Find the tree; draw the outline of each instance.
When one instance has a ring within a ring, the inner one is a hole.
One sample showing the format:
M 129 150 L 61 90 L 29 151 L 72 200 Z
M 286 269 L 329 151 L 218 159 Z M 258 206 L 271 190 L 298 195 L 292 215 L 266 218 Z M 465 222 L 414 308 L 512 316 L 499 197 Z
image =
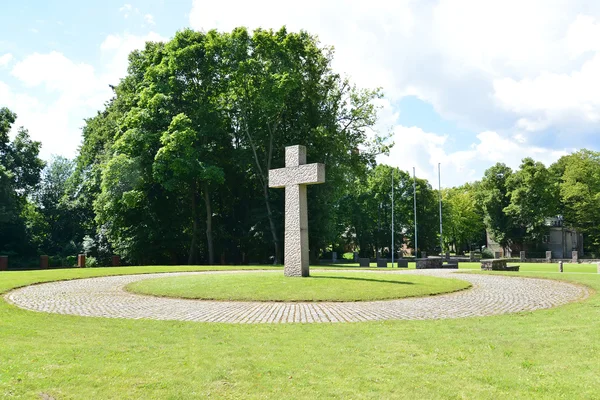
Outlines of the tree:
M 576 229 L 584 235 L 584 245 L 593 252 L 600 252 L 600 153 L 588 150 L 582 150 L 561 158 L 551 169 L 558 176 L 560 196 L 565 224 Z
M 513 173 L 512 169 L 502 163 L 498 163 L 485 171 L 483 179 L 479 184 L 476 194 L 476 198 L 482 209 L 484 217 L 484 222 L 488 231 L 494 240 L 498 242 L 504 249 L 514 243 L 518 243 L 523 234 L 512 217 L 506 214 L 504 210 L 510 205 L 511 198 L 509 189 L 507 186 L 507 181 Z
M 465 250 L 471 250 L 471 246 L 485 243 L 485 230 L 484 217 L 477 203 L 475 185 L 467 184 L 454 188 L 444 189 L 442 194 L 443 202 L 443 238 L 445 243 L 448 248 L 453 248 L 458 254 Z
M 558 211 L 558 189 L 552 182 L 551 175 L 542 162 L 536 162 L 530 158 L 525 158 L 520 165 L 520 169 L 509 176 L 506 180 L 507 195 L 510 199 L 510 203 L 504 208 L 504 212 L 523 233 L 522 240 L 531 243 L 539 243 L 544 232 L 545 222 L 547 218 L 556 216 Z
M 26 218 L 28 214 L 23 212 L 28 209 L 29 199 L 40 179 L 40 172 L 45 164 L 38 158 L 40 143 L 31 140 L 27 131 L 24 127 L 19 128 L 15 137 L 11 143 L 9 133 L 17 117 L 13 112 L 6 108 L 0 108 L 0 201 L 0 252 L 7 253 L 25 253 L 32 250 L 32 243 L 27 233 L 28 225 Z
M 246 29 L 235 29 L 229 37 L 231 41 L 231 77 L 228 101 L 234 132 L 234 140 L 241 160 L 250 161 L 254 179 L 261 189 L 274 250 L 274 262 L 281 262 L 280 225 L 282 220 L 280 195 L 273 199 L 268 187 L 268 171 L 283 160 L 284 146 L 299 143 L 308 145 L 308 160 L 326 163 L 328 185 L 309 190 L 309 220 L 311 243 L 311 255 L 313 259 L 317 249 L 329 245 L 339 233 L 335 217 L 327 205 L 338 205 L 356 173 L 363 173 L 368 163 L 373 163 L 375 154 L 380 150 L 380 141 L 369 147 L 365 131 L 375 123 L 376 113 L 372 100 L 381 96 L 379 91 L 359 90 L 331 70 L 332 49 L 320 48 L 317 39 L 305 32 L 289 33 L 283 28 L 276 32 L 258 29 L 250 36 Z M 362 152 L 355 151 L 362 146 Z
M 75 169 L 75 162 L 64 157 L 54 156 L 43 171 L 41 181 L 33 196 L 37 210 L 43 220 L 43 228 L 38 229 L 45 232 L 45 240 L 39 242 L 45 253 L 65 256 L 75 254 L 78 249 L 77 243 L 81 243 L 83 236 L 83 232 L 78 223 L 77 218 L 73 218 L 72 212 L 68 202 L 69 181 Z M 29 211 L 33 220 L 35 216 L 34 210 Z

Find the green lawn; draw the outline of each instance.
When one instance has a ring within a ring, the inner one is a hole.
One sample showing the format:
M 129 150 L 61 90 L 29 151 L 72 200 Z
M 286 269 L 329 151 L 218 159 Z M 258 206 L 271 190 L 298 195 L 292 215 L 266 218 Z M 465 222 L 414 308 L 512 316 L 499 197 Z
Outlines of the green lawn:
M 510 398 L 597 398 L 600 391 L 600 298 L 595 293 L 585 301 L 553 309 L 493 317 L 432 321 L 394 321 L 340 324 L 237 325 L 184 322 L 89 318 L 27 312 L 0 301 L 0 398 L 36 399 L 46 395 L 59 399 L 99 399 L 284 398 L 304 399 L 325 398 L 468 398 L 487 399 Z M 0 291 L 35 282 L 98 275 L 199 269 L 181 267 L 126 268 L 14 272 L 0 272 Z M 568 280 L 600 290 L 600 274 L 523 272 L 514 275 Z
M 367 301 L 431 295 L 456 291 L 470 287 L 470 283 L 459 280 L 420 276 L 381 274 L 312 272 L 310 277 L 303 278 L 287 277 L 280 273 L 266 273 L 180 276 L 150 279 L 132 283 L 127 286 L 127 290 L 138 293 L 158 296 L 213 300 L 235 300 L 246 301 L 250 300 L 269 301 Z

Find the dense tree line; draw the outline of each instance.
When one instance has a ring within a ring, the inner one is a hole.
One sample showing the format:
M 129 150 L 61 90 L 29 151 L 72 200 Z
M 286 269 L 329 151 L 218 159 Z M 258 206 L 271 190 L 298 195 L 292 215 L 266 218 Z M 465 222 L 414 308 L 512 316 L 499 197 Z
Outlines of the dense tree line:
M 392 175 L 394 188 L 394 247 L 407 250 L 415 247 L 413 198 L 416 188 L 419 249 L 430 253 L 439 251 L 438 193 L 426 180 L 414 179 L 408 172 L 375 163 L 376 154 L 387 151 L 385 136 L 371 133 L 378 113 L 373 101 L 381 96 L 381 91 L 360 89 L 331 69 L 333 52 L 306 32 L 236 29 L 230 33 L 181 31 L 168 43 L 147 43 L 145 49 L 130 54 L 128 74 L 114 89 L 114 96 L 97 115 L 85 121 L 82 145 L 75 161 L 56 156 L 46 165 L 38 158 L 40 144 L 32 141 L 22 127 L 11 142 L 8 134 L 17 117 L 6 108 L 0 109 L 0 252 L 17 260 L 48 254 L 58 257 L 55 263 L 72 264 L 74 255 L 82 251 L 105 264 L 114 252 L 130 264 L 282 263 L 284 191 L 268 189 L 268 169 L 283 167 L 285 145 L 305 144 L 309 161 L 327 164 L 327 184 L 309 188 L 310 255 L 313 261 L 327 251 L 357 250 L 365 257 L 388 251 L 391 243 Z M 584 233 L 588 250 L 600 250 L 600 154 L 585 150 L 561 158 L 550 167 L 526 158 L 517 172 L 500 163 L 487 170 L 481 181 L 443 190 L 444 247 L 460 253 L 484 245 L 486 228 L 503 247 L 540 243 L 546 218 L 562 214 L 566 223 Z

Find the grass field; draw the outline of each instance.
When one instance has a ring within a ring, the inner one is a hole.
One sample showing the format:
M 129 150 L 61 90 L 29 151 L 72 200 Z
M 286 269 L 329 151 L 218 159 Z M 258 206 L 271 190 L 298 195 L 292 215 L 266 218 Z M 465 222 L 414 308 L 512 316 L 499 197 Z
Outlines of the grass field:
M 126 289 L 132 292 L 148 295 L 209 300 L 268 301 L 367 301 L 431 295 L 461 290 L 470 287 L 470 283 L 460 280 L 406 275 L 350 273 L 312 272 L 309 278 L 288 278 L 279 273 L 259 273 L 180 276 L 150 279 L 129 284 Z
M 588 300 L 553 309 L 493 317 L 432 321 L 394 321 L 340 324 L 234 325 L 185 322 L 88 318 L 28 312 L 0 301 L 0 398 L 116 399 L 263 398 L 476 398 L 480 399 L 515 398 L 598 398 L 600 390 L 600 300 L 596 292 Z M 102 275 L 203 269 L 198 267 L 126 267 L 76 270 L 0 272 L 0 292 L 36 282 Z M 558 275 L 556 265 L 523 265 L 522 271 L 513 275 L 567 280 L 600 289 L 600 275 L 578 270 Z

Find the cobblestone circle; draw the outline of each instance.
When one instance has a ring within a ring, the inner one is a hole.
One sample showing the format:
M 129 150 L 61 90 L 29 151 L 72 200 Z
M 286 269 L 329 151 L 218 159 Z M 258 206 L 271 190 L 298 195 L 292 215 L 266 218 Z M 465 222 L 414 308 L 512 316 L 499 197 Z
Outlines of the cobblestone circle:
M 382 320 L 420 320 L 487 316 L 551 308 L 586 298 L 590 293 L 585 287 L 558 281 L 493 275 L 464 274 L 441 270 L 412 270 L 408 271 L 360 271 L 366 273 L 422 274 L 430 276 L 462 279 L 471 283 L 473 288 L 453 293 L 427 297 L 365 302 L 259 302 L 215 301 L 163 298 L 135 294 L 125 291 L 124 287 L 130 283 L 146 279 L 183 275 L 224 273 L 250 273 L 267 271 L 235 271 L 166 273 L 104 277 L 53 282 L 29 286 L 11 291 L 4 296 L 8 302 L 24 309 L 41 312 L 97 317 L 235 323 L 306 323 L 351 322 Z M 270 271 L 277 274 L 282 271 Z

